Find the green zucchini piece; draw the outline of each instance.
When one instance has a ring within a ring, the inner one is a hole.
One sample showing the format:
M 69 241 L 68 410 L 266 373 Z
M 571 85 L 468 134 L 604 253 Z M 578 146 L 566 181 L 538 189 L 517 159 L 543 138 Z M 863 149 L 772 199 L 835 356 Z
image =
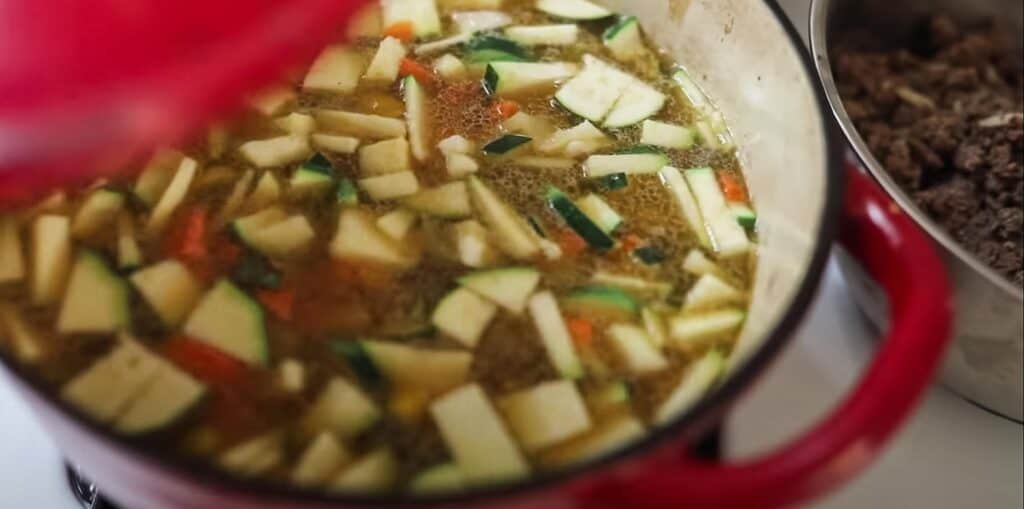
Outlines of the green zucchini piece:
M 643 328 L 634 325 L 616 324 L 610 327 L 607 332 L 611 345 L 630 372 L 635 375 L 644 375 L 666 370 L 669 366 L 668 362 L 659 350 L 654 347 L 651 339 Z
M 650 245 L 637 248 L 633 254 L 645 264 L 648 265 L 656 265 L 666 261 L 666 254 L 659 248 L 656 246 Z
M 194 277 L 186 266 L 177 260 L 168 260 L 134 272 L 129 279 L 142 296 L 154 310 L 166 326 L 175 327 L 183 321 L 201 297 L 203 289 L 200 282 Z
M 373 359 L 368 353 L 364 347 L 364 342 L 342 339 L 331 342 L 331 350 L 345 359 L 350 368 L 356 375 L 362 386 L 373 388 L 379 387 L 384 382 L 384 378 Z
M 71 234 L 76 238 L 82 239 L 92 236 L 102 228 L 113 222 L 125 204 L 125 198 L 123 194 L 107 189 L 100 188 L 91 194 L 77 211 L 71 224 Z
M 636 300 L 628 293 L 618 288 L 603 286 L 590 286 L 575 290 L 563 299 L 563 304 L 567 310 L 585 314 L 609 315 L 630 318 L 635 317 L 639 311 L 639 306 Z
M 529 298 L 533 294 L 541 280 L 541 274 L 534 268 L 515 267 L 474 272 L 458 279 L 459 284 L 514 313 L 521 314 L 525 309 Z
M 282 276 L 279 270 L 263 255 L 252 250 L 246 250 L 243 254 L 241 259 L 232 271 L 231 277 L 243 286 L 270 289 L 276 289 L 280 287 L 282 280 Z
M 531 137 L 517 134 L 507 134 L 487 144 L 483 147 L 484 154 L 491 155 L 505 155 L 533 141 Z
M 657 410 L 654 417 L 655 424 L 664 425 L 687 411 L 704 396 L 714 385 L 725 368 L 725 357 L 716 349 L 706 354 L 690 368 L 679 384 Z
M 497 404 L 513 433 L 526 451 L 535 452 L 563 442 L 586 432 L 593 426 L 584 401 L 573 380 L 560 380 L 540 384 L 531 388 L 507 395 L 499 400 Z
M 114 273 L 98 255 L 90 251 L 83 251 L 79 255 L 72 269 L 68 284 L 57 320 L 56 329 L 60 334 L 85 333 L 110 333 L 124 329 L 130 325 L 129 300 L 129 291 L 124 281 Z
M 496 244 L 509 256 L 518 260 L 531 260 L 541 254 L 539 243 L 521 217 L 491 189 L 475 176 L 471 176 L 468 181 L 472 204 L 483 221 L 494 235 Z
M 666 165 L 659 173 L 662 180 L 672 193 L 680 207 L 681 213 L 701 246 L 707 249 L 712 249 L 712 244 L 705 218 L 689 185 L 679 169 Z
M 410 489 L 413 494 L 422 495 L 460 491 L 466 488 L 466 481 L 465 477 L 456 465 L 451 462 L 431 467 L 417 474 L 412 480 L 410 484 Z
M 707 274 L 700 277 L 684 298 L 682 309 L 682 313 L 692 313 L 701 311 L 712 310 L 723 305 L 742 303 L 745 299 L 744 293 L 725 282 L 713 274 Z
M 504 28 L 504 35 L 516 43 L 526 46 L 570 46 L 577 42 L 579 35 L 579 27 L 575 24 L 559 24 L 555 25 L 534 25 L 512 26 Z
M 744 312 L 738 309 L 722 309 L 722 310 L 693 315 L 677 316 L 672 318 L 669 323 L 670 336 L 676 344 L 685 347 L 696 345 L 702 345 L 720 339 L 726 338 L 736 332 L 743 323 L 746 316 Z
M 729 208 L 732 213 L 741 226 L 748 230 L 753 230 L 756 226 L 757 216 L 756 214 L 749 205 L 741 203 L 730 203 Z
M 578 208 L 607 234 L 610 235 L 616 231 L 623 223 L 623 218 L 606 202 L 600 197 L 595 194 L 590 194 L 576 202 Z
M 643 56 L 648 51 L 642 36 L 639 22 L 635 16 L 623 16 L 605 31 L 602 38 L 605 45 L 616 59 L 627 62 Z
M 652 152 L 645 148 L 634 148 L 633 150 L 644 150 L 644 152 L 627 152 L 618 154 L 590 155 L 583 165 L 588 177 L 597 178 L 615 174 L 625 174 L 629 175 L 644 174 L 655 174 L 670 163 L 668 156 L 660 152 Z
M 155 377 L 137 397 L 134 401 L 114 422 L 114 426 L 119 432 L 130 435 L 141 435 L 163 429 L 178 421 L 198 406 L 206 393 L 205 387 L 201 383 L 168 362 L 161 360 L 159 369 Z
M 514 95 L 549 89 L 558 82 L 572 77 L 578 73 L 578 65 L 560 62 L 545 62 L 541 63 L 533 62 L 491 61 L 486 68 L 483 82 L 485 90 L 489 95 Z
M 432 154 L 430 139 L 431 132 L 429 123 L 430 115 L 426 93 L 416 78 L 410 75 L 403 80 L 403 96 L 406 107 L 405 113 L 409 138 L 409 143 L 412 154 L 420 162 L 428 160 Z
M 751 245 L 746 232 L 729 209 L 714 172 L 711 168 L 686 169 L 685 178 L 691 189 L 710 232 L 715 250 L 720 256 L 728 258 L 745 254 L 750 250 Z
M 509 39 L 488 35 L 480 35 L 470 40 L 466 45 L 468 52 L 467 61 L 471 63 L 486 63 L 498 61 L 517 62 L 524 62 L 532 59 L 524 48 Z
M 582 378 L 585 374 L 583 366 L 576 352 L 567 326 L 558 303 L 551 291 L 544 291 L 533 296 L 530 300 L 528 306 L 531 316 L 552 364 L 564 378 L 573 379 Z
M 268 361 L 268 340 L 264 322 L 264 312 L 259 304 L 229 281 L 225 279 L 220 281 L 204 295 L 197 306 L 190 315 L 183 329 L 185 334 L 195 339 L 206 343 L 246 363 L 258 366 L 265 366 Z
M 465 383 L 468 379 L 474 356 L 469 352 L 458 350 L 438 350 L 409 347 L 401 344 L 376 341 L 360 341 L 362 352 L 366 355 L 377 371 L 396 387 L 410 387 L 425 391 L 431 395 L 440 395 Z
M 358 189 L 355 183 L 351 179 L 345 178 L 339 179 L 336 195 L 337 204 L 344 206 L 355 206 L 359 204 L 359 198 Z
M 392 451 L 387 448 L 381 448 L 362 457 L 349 466 L 328 484 L 328 490 L 336 492 L 367 494 L 385 492 L 391 488 L 397 480 L 398 474 L 398 464 Z
M 627 173 L 614 173 L 598 179 L 601 186 L 608 191 L 613 191 L 626 188 L 629 184 L 629 179 Z
M 484 332 L 497 312 L 497 306 L 465 288 L 459 288 L 448 295 L 439 303 L 433 314 L 432 323 L 442 332 L 470 348 L 475 347 Z
M 296 466 L 291 473 L 291 480 L 297 485 L 305 487 L 321 486 L 327 482 L 333 474 L 352 460 L 350 452 L 330 432 L 323 432 L 306 448 Z
M 378 422 L 382 414 L 377 405 L 356 386 L 344 378 L 334 377 L 326 386 L 299 423 L 299 430 L 306 436 L 312 438 L 323 432 L 331 432 L 341 439 L 351 439 L 364 432 Z
M 599 226 L 582 211 L 560 190 L 552 186 L 547 191 L 545 197 L 552 209 L 562 217 L 570 228 L 578 234 L 593 248 L 602 252 L 607 251 L 614 247 L 615 241 Z

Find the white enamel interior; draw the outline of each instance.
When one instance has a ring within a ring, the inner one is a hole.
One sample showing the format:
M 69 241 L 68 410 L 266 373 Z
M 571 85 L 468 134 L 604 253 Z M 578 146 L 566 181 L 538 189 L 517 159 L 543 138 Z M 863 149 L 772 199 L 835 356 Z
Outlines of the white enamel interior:
M 757 349 L 791 306 L 812 259 L 826 201 L 828 153 L 823 112 L 816 101 L 815 87 L 787 34 L 763 0 L 611 0 L 603 3 L 616 10 L 638 16 L 648 36 L 687 69 L 723 113 L 739 147 L 740 157 L 759 218 L 758 225 L 761 244 L 750 315 L 731 363 L 735 367 Z

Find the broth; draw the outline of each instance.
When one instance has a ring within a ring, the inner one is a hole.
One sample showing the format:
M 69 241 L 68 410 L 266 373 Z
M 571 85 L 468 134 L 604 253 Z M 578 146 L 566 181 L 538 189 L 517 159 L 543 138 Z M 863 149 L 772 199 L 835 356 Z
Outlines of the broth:
M 3 346 L 59 396 L 122 434 L 145 437 L 146 446 L 202 459 L 241 476 L 340 492 L 411 491 L 415 493 L 466 489 L 592 459 L 643 437 L 650 428 L 666 424 L 714 386 L 741 326 L 755 264 L 756 233 L 739 163 L 721 119 L 680 68 L 646 43 L 629 17 L 596 16 L 584 2 L 541 2 L 554 16 L 523 0 L 508 0 L 501 13 L 475 14 L 474 22 L 498 25 L 433 54 L 404 53 L 457 33 L 452 9 L 442 9 L 440 34 L 424 35 L 392 55 L 380 35 L 362 35 L 348 45 L 328 48 L 301 82 L 286 85 L 276 102 L 264 97 L 232 126 L 212 129 L 207 142 L 157 156 L 140 175 L 99 182 L 88 189 L 66 191 L 30 210 L 7 215 L 0 225 Z M 401 38 L 428 22 L 401 18 L 426 1 L 387 1 L 388 34 Z M 616 94 L 603 112 L 582 120 L 600 94 Z M 380 20 L 369 15 L 358 33 L 380 34 Z M 363 73 L 395 74 L 404 76 L 374 81 Z

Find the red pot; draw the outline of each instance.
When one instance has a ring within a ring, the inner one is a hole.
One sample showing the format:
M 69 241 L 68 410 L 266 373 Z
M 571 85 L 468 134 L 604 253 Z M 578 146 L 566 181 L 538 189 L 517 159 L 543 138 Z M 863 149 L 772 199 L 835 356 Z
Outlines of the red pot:
M 841 145 L 799 37 L 775 3 L 756 0 L 685 1 L 621 0 L 615 8 L 638 15 L 651 38 L 684 63 L 715 100 L 735 134 L 759 216 L 761 254 L 750 315 L 728 378 L 692 410 L 629 450 L 568 472 L 548 475 L 522 484 L 433 499 L 335 497 L 234 479 L 203 465 L 164 457 L 92 424 L 73 409 L 49 397 L 6 358 L 2 359 L 16 384 L 69 459 L 81 467 L 114 500 L 132 509 L 180 509 L 430 507 L 509 509 L 607 508 L 612 509 L 746 508 L 782 507 L 802 503 L 834 489 L 868 465 L 907 417 L 930 382 L 949 338 L 951 315 L 949 288 L 943 267 L 926 238 L 872 182 L 856 170 L 844 170 Z M 838 240 L 887 290 L 892 321 L 874 361 L 850 395 L 829 416 L 799 438 L 766 455 L 737 464 L 701 462 L 690 455 L 690 443 L 726 418 L 729 408 L 766 368 L 788 341 L 816 292 L 833 242 Z

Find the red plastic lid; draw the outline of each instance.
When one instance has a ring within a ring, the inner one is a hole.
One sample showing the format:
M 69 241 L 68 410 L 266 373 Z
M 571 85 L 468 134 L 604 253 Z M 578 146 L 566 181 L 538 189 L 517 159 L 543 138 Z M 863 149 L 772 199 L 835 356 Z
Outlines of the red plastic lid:
M 208 0 L 179 0 L 172 2 L 149 0 L 0 0 L 0 206 L 26 200 L 53 186 L 85 181 L 118 169 L 157 146 L 179 142 L 211 121 L 238 108 L 243 96 L 275 81 L 287 68 L 309 62 L 324 45 L 341 35 L 348 19 L 366 0 L 247 0 L 243 2 Z

